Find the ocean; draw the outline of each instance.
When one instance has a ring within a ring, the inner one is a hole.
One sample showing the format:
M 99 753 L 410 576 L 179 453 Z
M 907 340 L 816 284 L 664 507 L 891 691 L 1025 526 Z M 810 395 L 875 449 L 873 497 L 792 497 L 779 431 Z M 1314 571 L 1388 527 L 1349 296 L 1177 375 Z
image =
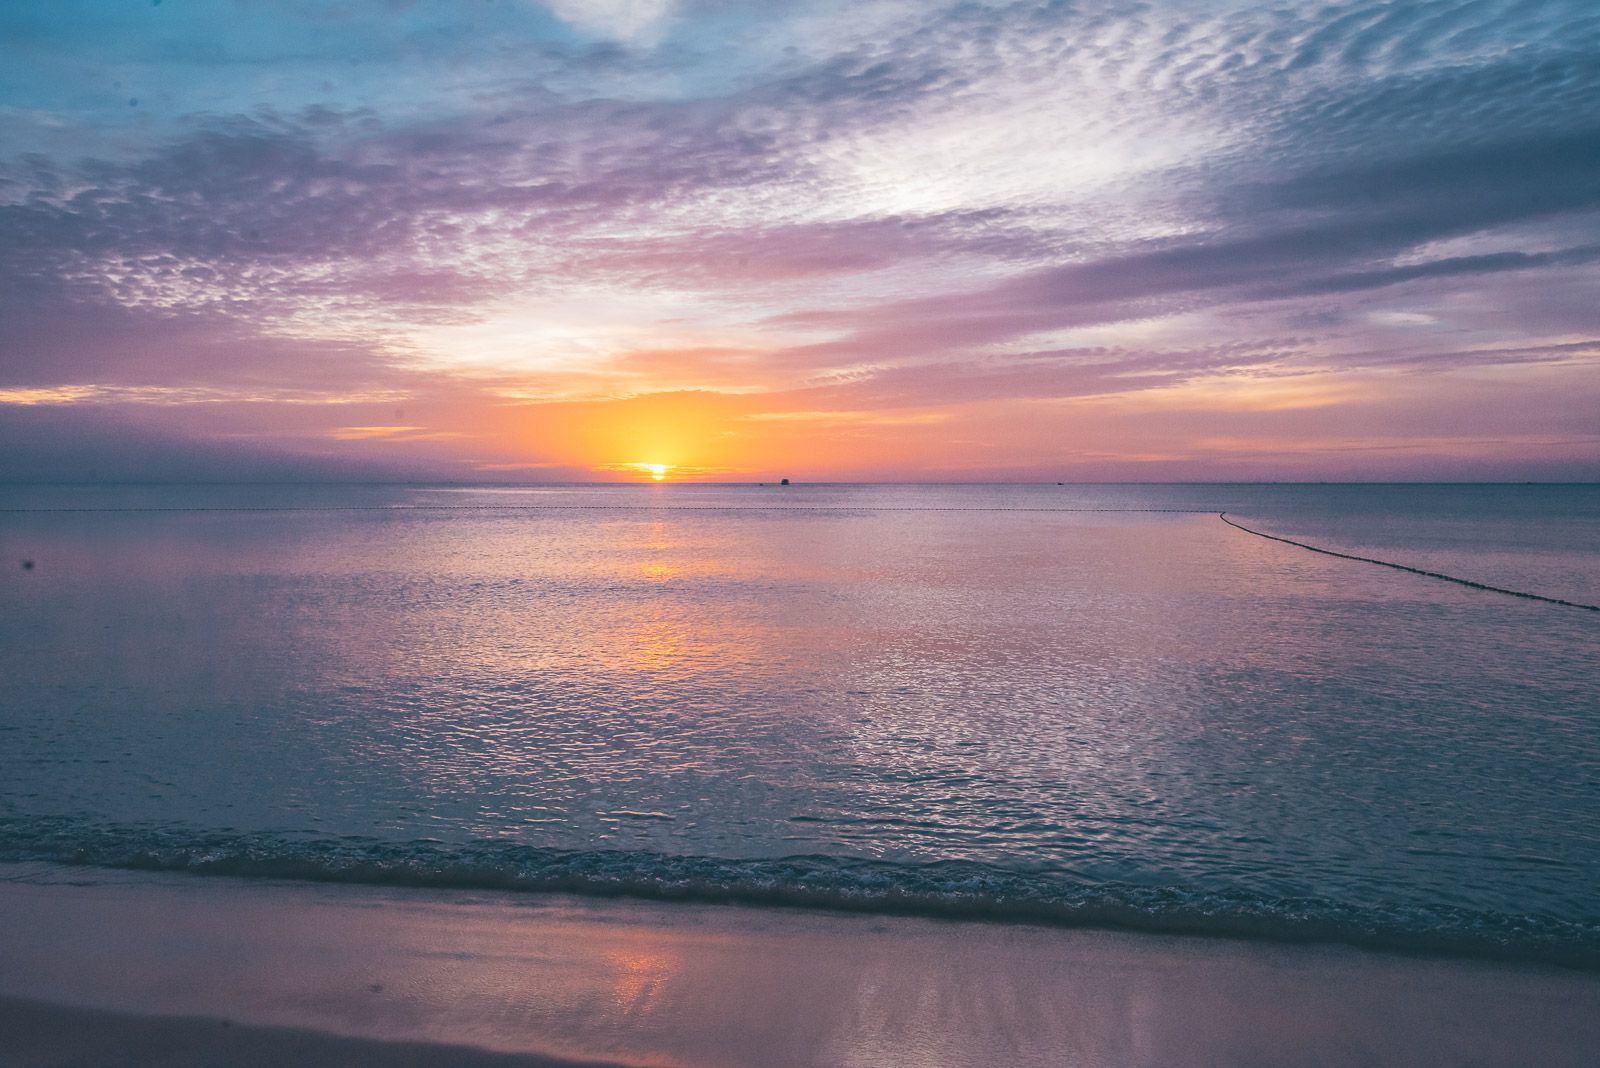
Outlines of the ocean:
M 658 485 L 610 486 L 0 486 L 0 859 L 330 881 L 790 905 L 1362 945 L 1600 967 L 1600 632 L 1600 582 L 1600 487 L 1527 485 Z M 1532 595 L 1522 598 L 1273 541 L 1222 522 L 1222 514 L 1260 533 Z

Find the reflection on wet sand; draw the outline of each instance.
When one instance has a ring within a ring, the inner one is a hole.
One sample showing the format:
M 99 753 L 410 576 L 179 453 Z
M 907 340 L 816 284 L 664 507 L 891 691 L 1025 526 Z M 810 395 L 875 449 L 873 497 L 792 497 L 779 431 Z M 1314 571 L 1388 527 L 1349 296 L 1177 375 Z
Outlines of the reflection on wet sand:
M 1002 1065 L 1015 1066 L 1305 1063 L 1323 1053 L 1336 1063 L 1450 1063 L 1575 1065 L 1600 1042 L 1600 979 L 1578 973 L 1379 956 L 1353 951 L 999 925 L 715 907 L 330 888 L 115 874 L 94 885 L 68 885 L 52 868 L 0 866 L 0 919 L 11 932 L 0 992 L 112 1010 L 209 1016 L 394 1040 L 420 1040 L 651 1065 Z

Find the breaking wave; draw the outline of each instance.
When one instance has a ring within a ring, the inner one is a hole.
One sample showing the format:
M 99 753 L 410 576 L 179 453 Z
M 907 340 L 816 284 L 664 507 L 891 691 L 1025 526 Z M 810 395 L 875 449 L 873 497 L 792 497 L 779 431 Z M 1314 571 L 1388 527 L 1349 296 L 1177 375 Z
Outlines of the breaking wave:
M 209 834 L 102 826 L 88 829 L 72 821 L 0 821 L 0 860 L 330 883 L 568 894 L 1021 922 L 1288 942 L 1339 943 L 1377 949 L 1556 964 L 1600 971 L 1600 916 L 1577 920 L 1537 914 L 1511 915 L 1445 905 L 1364 907 L 1326 900 L 1152 885 L 1075 881 L 1057 872 L 1016 871 L 963 860 L 910 864 L 815 855 L 762 859 L 729 859 L 644 852 L 543 849 L 492 841 L 459 845 L 427 840 L 397 842 L 351 837 L 303 839 L 256 834 Z

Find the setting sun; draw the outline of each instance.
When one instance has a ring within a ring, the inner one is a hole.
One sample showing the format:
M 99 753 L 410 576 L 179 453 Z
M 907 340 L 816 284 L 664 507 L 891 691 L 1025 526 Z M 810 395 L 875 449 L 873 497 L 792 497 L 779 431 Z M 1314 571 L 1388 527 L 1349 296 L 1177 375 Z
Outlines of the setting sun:
M 648 475 L 653 481 L 664 481 L 668 472 L 672 469 L 672 465 L 657 463 L 636 462 L 620 465 L 622 468 L 639 472 Z

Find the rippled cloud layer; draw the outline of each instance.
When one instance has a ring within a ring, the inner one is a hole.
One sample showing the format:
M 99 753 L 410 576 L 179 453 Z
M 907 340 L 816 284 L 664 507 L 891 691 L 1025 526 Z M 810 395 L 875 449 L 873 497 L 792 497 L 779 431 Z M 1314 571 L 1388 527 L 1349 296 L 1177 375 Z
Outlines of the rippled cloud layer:
M 13 4 L 0 21 L 0 477 L 638 478 L 638 464 L 667 464 L 678 478 L 1595 478 L 1600 466 L 1600 14 L 1589 3 L 1434 0 L 1395 4 L 806 2 L 777 6 L 682 0 L 188 4 Z

